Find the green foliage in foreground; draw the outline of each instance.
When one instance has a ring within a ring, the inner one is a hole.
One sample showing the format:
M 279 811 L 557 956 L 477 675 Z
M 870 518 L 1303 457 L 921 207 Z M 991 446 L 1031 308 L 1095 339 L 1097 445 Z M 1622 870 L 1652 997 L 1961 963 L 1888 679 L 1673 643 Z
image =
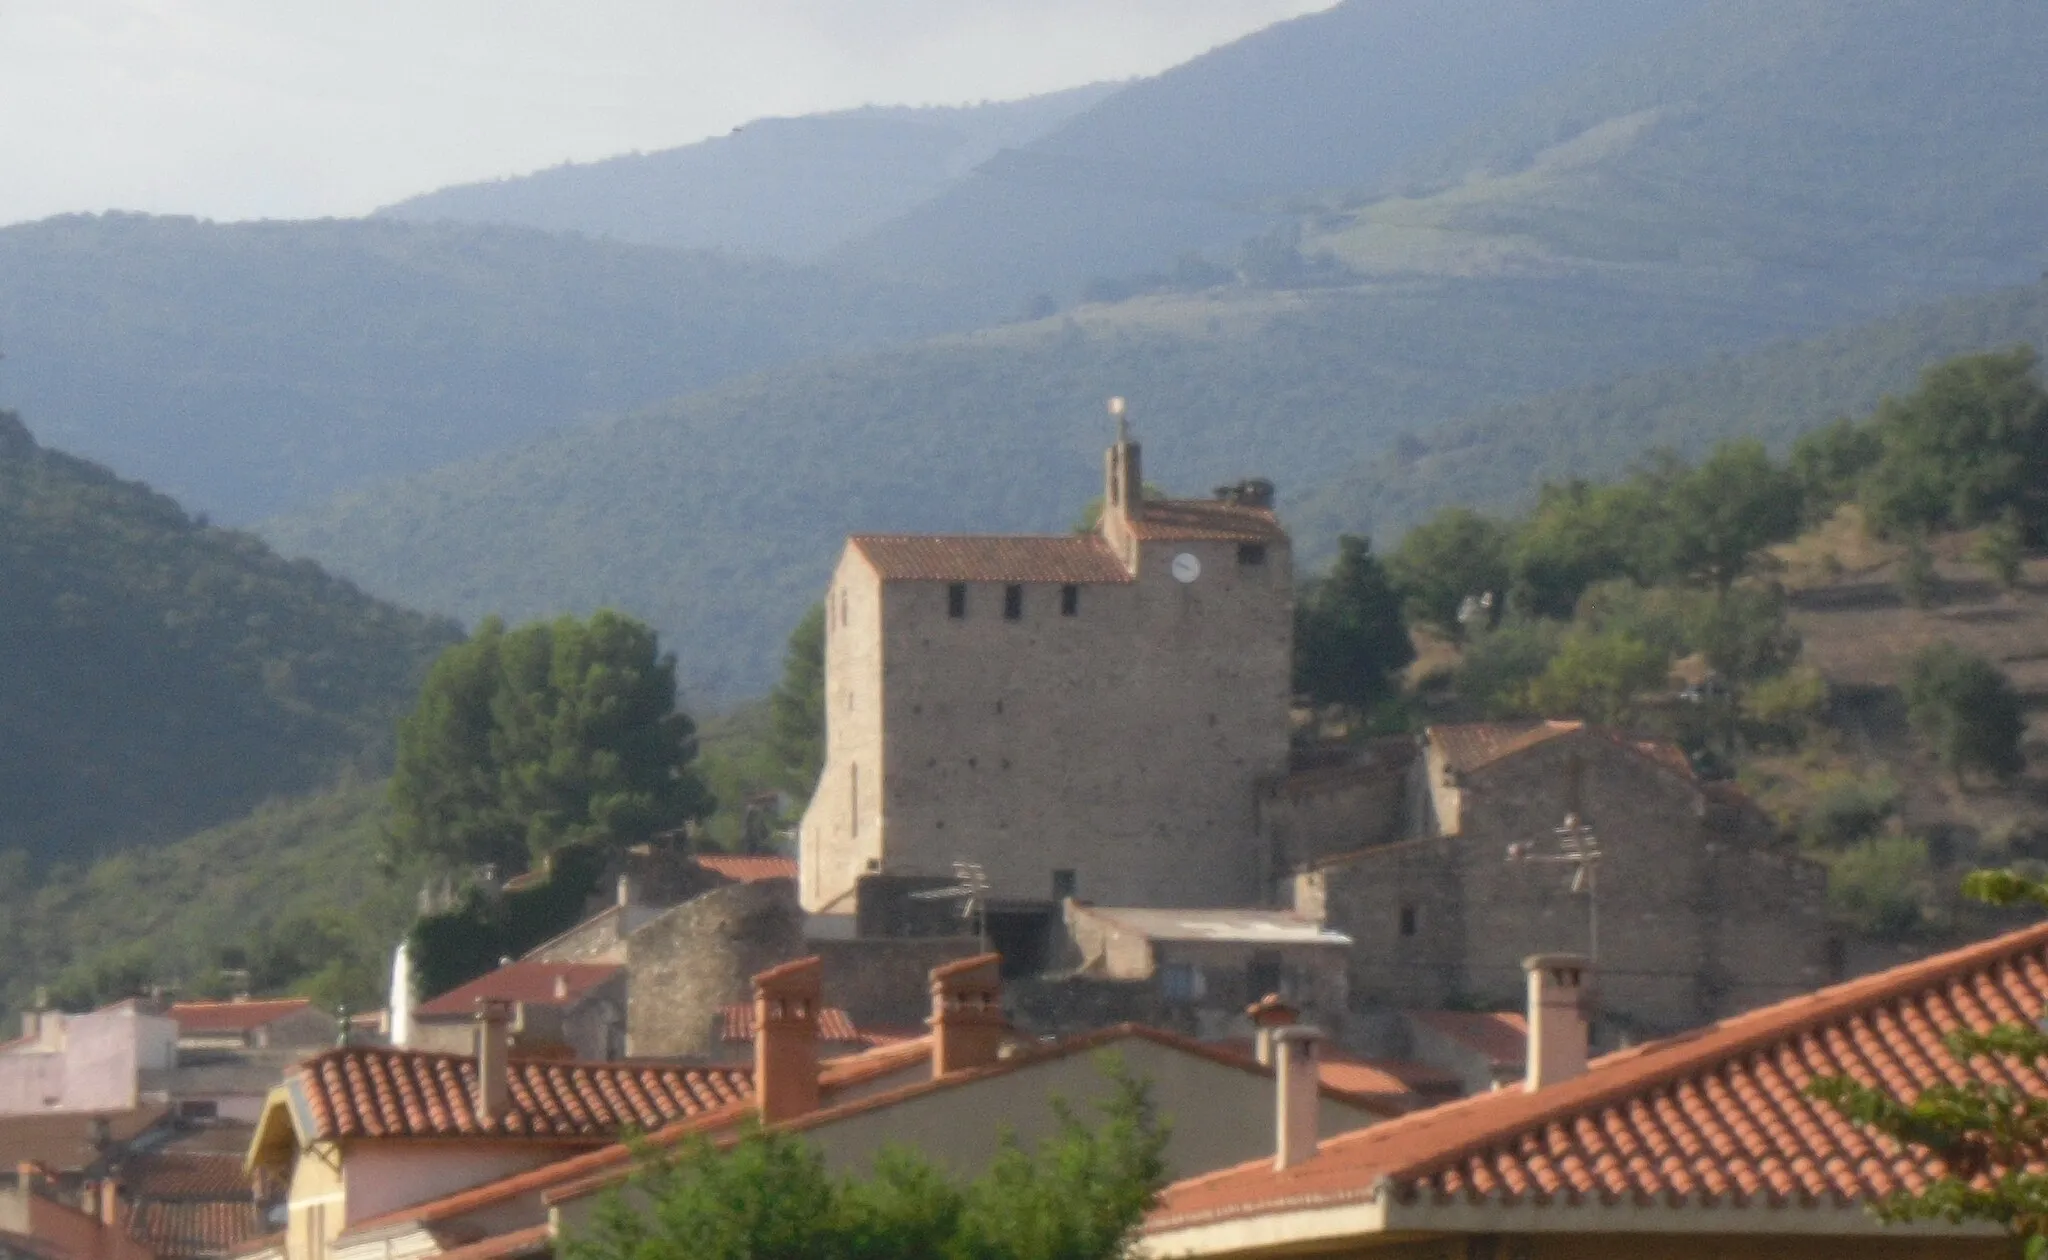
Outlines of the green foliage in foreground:
M 1990 660 L 1949 643 L 1938 643 L 1920 651 L 1909 662 L 1902 688 L 1912 726 L 1931 746 L 1940 763 L 1960 779 L 1966 771 L 1980 772 L 2000 780 L 2010 780 L 2025 768 L 2021 744 L 2025 731 L 2024 703 L 2008 677 Z
M 1056 1098 L 1057 1131 L 1034 1151 L 1010 1141 L 983 1175 L 962 1186 L 916 1153 L 897 1146 L 881 1153 L 868 1176 L 836 1176 L 826 1170 L 822 1155 L 799 1135 L 753 1129 L 722 1149 L 699 1137 L 670 1153 L 645 1151 L 628 1192 L 609 1192 L 589 1227 L 564 1240 L 564 1260 L 973 1260 L 1114 1260 L 1132 1254 L 1131 1234 L 1165 1182 L 1164 1127 L 1154 1114 L 1146 1086 L 1112 1068 L 1115 1089 L 1091 1127 Z
M 1982 1031 L 1958 1029 L 1945 1037 L 1948 1050 L 1963 1062 L 1988 1062 L 1992 1080 L 1926 1081 L 1911 1100 L 1845 1076 L 1822 1078 L 1811 1083 L 1808 1092 L 1858 1123 L 1905 1146 L 1915 1159 L 1941 1162 L 1942 1170 L 1918 1193 L 1900 1191 L 1875 1206 L 1878 1216 L 1891 1223 L 1925 1220 L 1992 1223 L 2019 1242 L 2028 1260 L 2048 1258 L 2048 1141 L 2048 1101 L 2013 1082 L 2022 1076 L 2035 1079 L 2048 1057 L 2048 1032 L 2036 1023 L 2011 1022 Z M 2048 887 L 2010 871 L 1979 871 L 1965 880 L 1965 893 L 1992 904 L 2048 906 Z
M 454 868 L 488 863 L 509 874 L 569 846 L 618 849 L 705 816 L 713 804 L 694 770 L 695 726 L 677 709 L 673 657 L 660 654 L 654 632 L 629 618 L 605 609 L 584 622 L 570 616 L 507 630 L 495 618 L 486 620 L 468 642 L 449 648 L 433 665 L 414 711 L 399 727 L 398 767 L 392 782 L 393 853 Z
M 381 774 L 390 757 L 392 723 L 404 710 L 434 654 L 460 636 L 456 627 L 375 600 L 309 562 L 284 560 L 248 534 L 209 527 L 140 483 L 121 480 L 101 467 L 38 445 L 17 416 L 0 411 L 0 779 L 0 851 L 23 849 L 40 862 L 173 839 L 239 816 L 270 796 L 314 790 L 346 767 Z
M 158 984 L 187 995 L 226 996 L 232 987 L 224 969 L 245 969 L 256 992 L 295 992 L 364 1010 L 382 1004 L 391 951 L 413 917 L 419 871 L 382 872 L 377 863 L 378 837 L 388 817 L 383 784 L 356 782 L 314 796 L 266 804 L 242 819 L 163 846 L 125 851 L 88 864 L 59 864 L 37 877 L 21 853 L 0 855 L 0 1004 L 18 1010 L 39 984 L 72 1008 L 93 1006 Z

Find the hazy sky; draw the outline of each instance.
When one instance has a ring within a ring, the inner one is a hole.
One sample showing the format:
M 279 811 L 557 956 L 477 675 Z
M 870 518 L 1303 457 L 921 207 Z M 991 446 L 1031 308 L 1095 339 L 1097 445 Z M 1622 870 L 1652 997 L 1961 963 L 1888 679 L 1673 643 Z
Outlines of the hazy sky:
M 1095 80 L 1151 73 L 1279 19 L 1330 6 L 1316 0 L 0 0 L 0 223 L 109 207 L 229 218 L 351 215 L 431 187 L 630 151 L 668 147 L 725 131 L 753 117 L 882 103 L 946 103 L 1014 97 Z

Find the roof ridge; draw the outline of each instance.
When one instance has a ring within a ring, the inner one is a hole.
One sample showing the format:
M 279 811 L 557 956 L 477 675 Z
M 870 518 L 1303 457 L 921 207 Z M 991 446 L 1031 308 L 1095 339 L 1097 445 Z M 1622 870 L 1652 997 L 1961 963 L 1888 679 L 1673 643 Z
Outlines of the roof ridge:
M 1774 1042 L 1825 1024 L 1862 1006 L 1906 997 L 1936 984 L 2048 944 L 2048 920 L 2035 925 L 1925 959 L 1839 983 L 1686 1032 L 1601 1056 L 1589 1065 L 1586 1074 L 1533 1093 L 1522 1093 L 1525 1105 L 1511 1106 L 1496 1093 L 1480 1094 L 1332 1139 L 1321 1149 L 1363 1147 L 1429 1127 L 1491 1103 L 1507 1115 L 1456 1144 L 1381 1170 L 1381 1175 L 1396 1180 L 1415 1178 L 1540 1124 L 1668 1084 L 1711 1063 L 1740 1058 Z M 1633 1064 L 1643 1064 L 1640 1072 L 1625 1071 Z

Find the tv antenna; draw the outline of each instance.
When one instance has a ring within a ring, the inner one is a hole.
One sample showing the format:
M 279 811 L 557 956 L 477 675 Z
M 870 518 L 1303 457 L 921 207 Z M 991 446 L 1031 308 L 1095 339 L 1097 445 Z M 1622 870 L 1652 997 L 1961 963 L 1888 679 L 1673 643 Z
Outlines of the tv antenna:
M 1598 885 L 1597 874 L 1602 855 L 1596 830 L 1575 812 L 1570 812 L 1553 832 L 1558 838 L 1557 852 L 1539 852 L 1531 842 L 1519 842 L 1508 846 L 1507 857 L 1510 862 L 1568 866 L 1571 870 L 1570 893 L 1586 895 L 1588 906 L 1588 960 L 1597 966 L 1599 955 Z
M 914 900 L 956 900 L 961 902 L 961 919 L 973 923 L 983 952 L 988 952 L 989 944 L 986 908 L 989 883 L 982 864 L 966 861 L 954 861 L 953 866 L 955 885 L 910 892 L 909 897 Z

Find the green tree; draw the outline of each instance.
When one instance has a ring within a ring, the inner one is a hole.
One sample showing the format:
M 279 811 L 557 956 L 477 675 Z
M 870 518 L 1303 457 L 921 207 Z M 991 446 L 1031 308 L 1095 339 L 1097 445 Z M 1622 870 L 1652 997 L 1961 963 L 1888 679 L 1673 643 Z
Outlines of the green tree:
M 1594 632 L 1576 627 L 1566 635 L 1558 651 L 1541 674 L 1527 686 L 1527 707 L 1547 717 L 1578 717 L 1604 724 L 1620 723 L 1632 713 L 1641 694 L 1665 682 L 1669 672 L 1669 657 L 1636 637 L 1616 631 Z
M 1056 1099 L 1057 1131 L 1032 1152 L 1009 1140 L 987 1173 L 964 1186 L 950 1181 L 922 1158 L 899 1148 L 884 1151 L 868 1177 L 833 1176 L 819 1152 L 796 1134 L 755 1128 L 721 1149 L 700 1137 L 668 1153 L 643 1151 L 631 1194 L 608 1194 L 587 1228 L 565 1239 L 564 1260 L 1048 1260 L 1111 1260 L 1130 1254 L 1130 1235 L 1164 1183 L 1164 1131 L 1142 1085 L 1112 1068 L 1113 1092 L 1099 1108 L 1099 1123 L 1090 1127 Z
M 1933 557 L 1924 535 L 1916 532 L 1908 538 L 1899 563 L 1896 583 L 1901 597 L 1909 606 L 1918 609 L 1927 609 L 1935 603 L 1939 580 L 1934 565 Z
M 2021 579 L 2024 557 L 2024 532 L 2016 511 L 2009 509 L 1995 523 L 1985 529 L 1975 548 L 1974 557 L 2003 591 L 2013 591 Z
M 1569 618 L 1582 593 L 1595 584 L 1623 576 L 1644 577 L 1644 542 L 1662 529 L 1662 509 L 1641 480 L 1597 486 L 1581 482 L 1545 486 L 1531 515 L 1513 534 L 1509 552 L 1514 607 L 1521 611 L 1542 617 Z
M 1819 524 L 1843 504 L 1856 500 L 1864 477 L 1883 455 L 1883 441 L 1873 426 L 1858 424 L 1844 417 L 1825 427 L 1802 435 L 1792 446 L 1788 460 L 1790 471 L 1799 484 L 1803 515 L 1807 524 Z
M 1467 509 L 1444 509 L 1409 532 L 1386 563 L 1410 620 L 1432 625 L 1453 639 L 1462 639 L 1465 629 L 1458 620 L 1459 609 L 1467 598 L 1489 594 L 1504 597 L 1510 576 L 1507 559 L 1511 533 L 1505 524 Z
M 1529 685 L 1544 673 L 1559 650 L 1566 631 L 1559 623 L 1550 620 L 1517 617 L 1474 637 L 1465 649 L 1456 674 L 1458 695 L 1467 704 L 1492 717 L 1512 717 L 1527 712 Z
M 826 721 L 824 691 L 826 628 L 824 603 L 814 604 L 791 633 L 785 653 L 783 675 L 770 697 L 770 749 L 776 763 L 782 787 L 801 798 L 807 798 L 816 785 L 823 764 Z
M 607 609 L 584 621 L 569 617 L 507 631 L 497 619 L 488 619 L 469 640 L 446 651 L 433 665 L 415 711 L 401 723 L 388 844 L 396 856 L 425 855 L 449 866 L 492 862 L 516 870 L 568 845 L 622 846 L 704 816 L 713 804 L 691 765 L 696 752 L 694 725 L 676 706 L 673 657 L 660 654 L 653 630 Z
M 2027 1260 L 2048 1258 L 2048 1165 L 2048 1102 L 2020 1082 L 2038 1077 L 2048 1058 L 2048 1033 L 2040 1023 L 2014 1020 L 1980 1030 L 1959 1027 L 1944 1037 L 1948 1051 L 1965 1066 L 1984 1064 L 1965 1080 L 1935 1079 L 1919 1082 L 1909 1098 L 1845 1075 L 1817 1078 L 1807 1092 L 1855 1122 L 1891 1139 L 1930 1172 L 1939 1169 L 1918 1191 L 1899 1190 L 1876 1205 L 1876 1213 L 1890 1224 L 1916 1221 L 1987 1222 L 2014 1239 Z M 1990 904 L 2048 906 L 2048 886 L 2010 871 L 1978 871 L 1965 880 L 1964 893 Z
M 1796 475 L 1774 464 L 1759 441 L 1744 439 L 1721 444 L 1701 465 L 1674 478 L 1665 500 L 1662 567 L 1674 577 L 1701 580 L 1724 593 L 1747 571 L 1762 548 L 1795 536 L 1801 523 L 1802 492 Z
M 2048 533 L 2048 395 L 2036 374 L 2037 355 L 2028 347 L 1958 358 L 1926 370 L 1915 393 L 1882 402 L 1872 422 L 1882 441 L 1883 453 L 1865 485 L 1865 496 L 1873 524 L 1889 533 L 1971 528 L 2013 511 L 2028 542 L 2040 542 Z
M 1991 660 L 1949 643 L 1937 643 L 1915 654 L 1908 665 L 1903 685 L 1911 725 L 1930 744 L 1940 763 L 1961 781 L 1966 771 L 1981 771 L 2003 781 L 2020 774 L 2025 764 L 2021 743 L 2026 728 L 2023 702 L 2009 679 Z
M 1392 694 L 1391 675 L 1415 660 L 1415 652 L 1402 615 L 1400 601 L 1381 562 L 1372 552 L 1370 538 L 1346 534 L 1339 539 L 1339 554 L 1326 575 L 1306 586 L 1295 606 L 1294 689 L 1321 704 L 1342 704 L 1363 712 Z

